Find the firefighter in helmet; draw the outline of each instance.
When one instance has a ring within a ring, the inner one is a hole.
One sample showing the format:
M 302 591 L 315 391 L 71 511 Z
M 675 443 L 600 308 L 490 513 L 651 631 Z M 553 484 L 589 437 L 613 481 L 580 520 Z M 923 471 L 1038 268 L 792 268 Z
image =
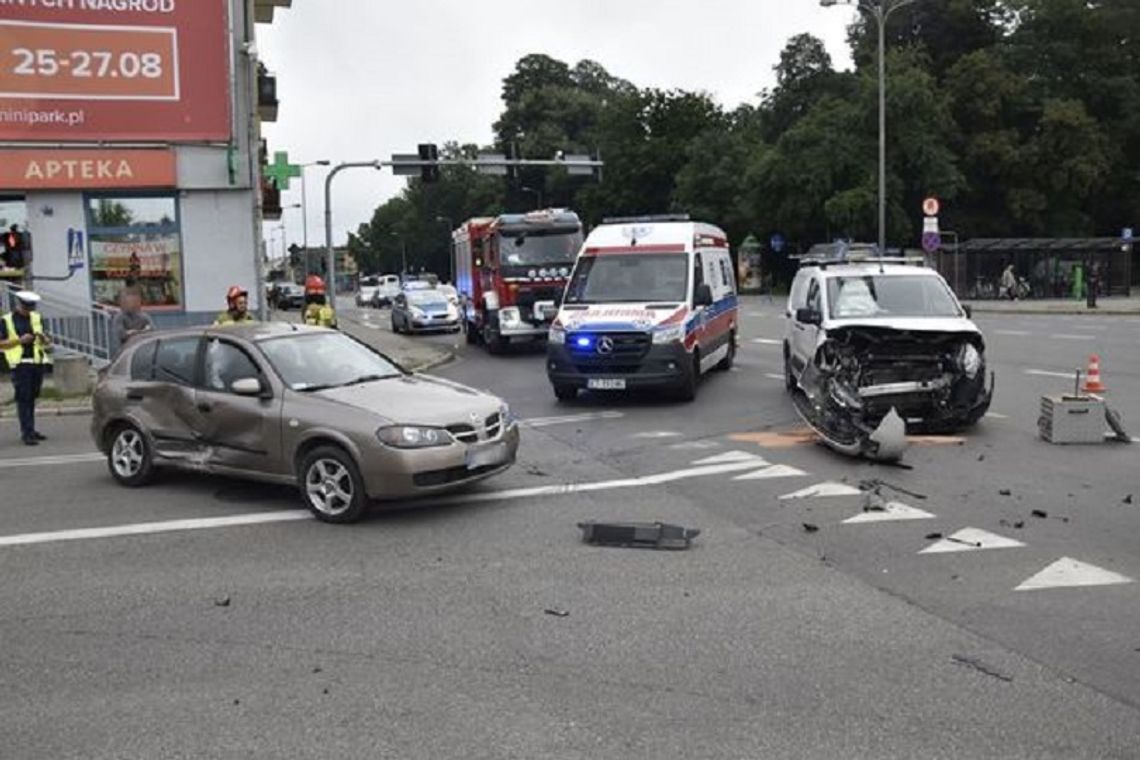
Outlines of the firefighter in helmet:
M 305 285 L 305 307 L 303 313 L 304 322 L 308 325 L 332 328 L 337 328 L 337 319 L 334 309 L 328 302 L 325 283 L 322 278 L 316 275 L 311 275 L 306 278 Z
M 248 292 L 239 286 L 230 286 L 226 294 L 227 310 L 221 313 L 214 322 L 214 326 L 220 326 L 255 322 L 254 317 L 248 312 Z

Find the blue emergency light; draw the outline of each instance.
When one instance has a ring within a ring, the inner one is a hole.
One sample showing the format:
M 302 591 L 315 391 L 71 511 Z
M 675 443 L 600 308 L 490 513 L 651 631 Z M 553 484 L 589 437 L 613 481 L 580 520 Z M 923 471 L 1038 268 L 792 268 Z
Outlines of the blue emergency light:
M 582 336 L 576 339 L 576 345 L 580 348 L 590 348 L 592 341 L 590 337 Z

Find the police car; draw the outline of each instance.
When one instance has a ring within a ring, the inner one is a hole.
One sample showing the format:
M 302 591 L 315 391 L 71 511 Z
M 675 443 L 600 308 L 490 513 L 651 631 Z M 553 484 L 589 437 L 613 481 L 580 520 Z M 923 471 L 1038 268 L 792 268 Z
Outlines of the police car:
M 942 431 L 966 428 L 984 416 L 992 400 L 993 382 L 987 384 L 984 336 L 939 273 L 922 265 L 922 259 L 882 258 L 871 248 L 861 251 L 840 246 L 807 256 L 793 282 L 787 306 L 784 357 L 786 384 L 802 417 L 833 446 L 849 453 L 873 454 L 873 433 L 893 408 L 909 427 Z
M 547 374 L 558 400 L 571 400 L 581 391 L 671 390 L 684 400 L 694 399 L 701 376 L 714 369 L 730 370 L 735 356 L 738 315 L 736 284 L 726 234 L 714 225 L 690 221 L 685 216 L 608 219 L 586 239 L 548 337 Z

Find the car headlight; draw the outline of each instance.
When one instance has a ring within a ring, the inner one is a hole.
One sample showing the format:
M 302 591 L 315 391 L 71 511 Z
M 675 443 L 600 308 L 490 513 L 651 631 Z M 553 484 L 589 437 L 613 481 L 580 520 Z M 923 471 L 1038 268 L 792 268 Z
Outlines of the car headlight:
M 972 380 L 976 378 L 982 367 L 983 361 L 981 354 L 974 345 L 970 343 L 965 343 L 959 351 L 958 362 L 960 368 L 964 371 L 968 378 Z
M 653 343 L 659 345 L 672 343 L 682 341 L 686 334 L 685 326 L 681 324 L 656 329 L 653 334 Z
M 501 310 L 499 314 L 500 322 L 505 325 L 517 325 L 521 320 L 519 309 L 516 307 L 508 307 Z
M 377 438 L 386 445 L 402 449 L 418 449 L 450 445 L 453 441 L 451 435 L 445 430 L 438 428 L 402 425 L 382 428 L 376 432 Z
M 508 427 L 514 423 L 515 421 L 512 411 L 508 403 L 502 402 L 499 411 L 500 416 L 503 425 Z
M 410 311 L 411 311 L 412 317 L 422 319 L 426 317 L 426 313 L 421 309 L 417 307 L 412 307 Z
M 552 344 L 561 345 L 565 345 L 566 339 L 566 330 L 561 326 L 554 325 L 550 327 L 548 334 L 548 342 Z

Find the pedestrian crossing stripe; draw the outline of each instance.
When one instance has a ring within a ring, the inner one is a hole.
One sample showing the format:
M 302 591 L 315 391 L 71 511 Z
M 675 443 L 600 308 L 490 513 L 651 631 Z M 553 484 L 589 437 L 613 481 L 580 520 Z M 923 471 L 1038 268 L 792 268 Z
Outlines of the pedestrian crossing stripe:
M 979 529 L 967 527 L 922 549 L 918 554 L 933 554 L 978 551 L 988 549 L 1014 548 L 1026 546 L 1022 542 Z
M 888 502 L 881 510 L 865 511 L 843 521 L 843 524 L 857 524 L 896 521 L 905 521 L 927 519 L 933 519 L 935 515 L 920 509 L 915 508 L 900 502 Z
M 1068 557 L 1063 557 L 1028 579 L 1015 588 L 1014 591 L 1037 590 L 1053 588 L 1095 586 L 1126 584 L 1134 582 L 1132 578 Z
M 730 451 L 722 454 L 712 456 L 692 462 L 692 466 L 699 466 L 745 462 L 754 462 L 757 467 L 767 466 L 768 462 L 758 455 L 749 452 L 741 451 Z
M 816 498 L 860 495 L 864 493 L 858 488 L 843 483 L 823 482 L 798 491 L 780 496 L 780 500 L 792 500 Z
M 753 472 L 734 477 L 735 481 L 744 481 L 806 476 L 807 473 L 796 468 L 784 465 L 775 465 Z

